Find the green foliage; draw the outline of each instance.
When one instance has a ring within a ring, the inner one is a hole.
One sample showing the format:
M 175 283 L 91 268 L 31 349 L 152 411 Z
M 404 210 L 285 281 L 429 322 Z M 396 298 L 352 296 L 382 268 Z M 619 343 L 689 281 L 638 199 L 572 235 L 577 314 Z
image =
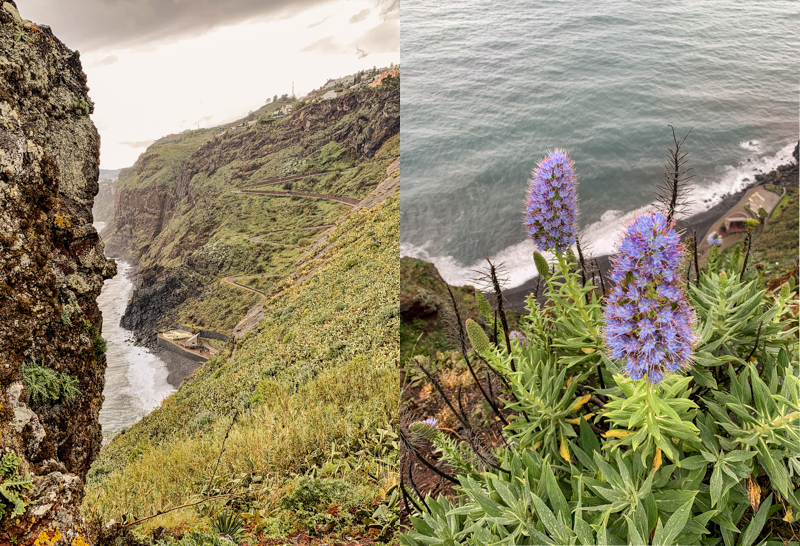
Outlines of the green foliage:
M 212 523 L 212 529 L 223 538 L 227 538 L 238 544 L 244 537 L 244 523 L 243 519 L 234 513 L 228 510 L 224 510 L 217 514 Z
M 476 353 L 482 354 L 490 349 L 491 345 L 488 337 L 481 326 L 469 318 L 466 322 L 467 333 L 471 344 Z
M 94 112 L 94 104 L 91 100 L 87 101 L 85 98 L 74 96 L 71 106 L 72 110 L 76 113 L 80 115 L 88 115 Z
M 547 285 L 549 301 L 543 309 L 531 298 L 519 327 L 528 343 L 514 345 L 510 354 L 501 347 L 481 348 L 480 354 L 508 385 L 503 398 L 508 421 L 503 446 L 477 460 L 469 444 L 423 423 L 412 424 L 412 441 L 427 440 L 459 480 L 454 499 L 426 497 L 422 513 L 411 514 L 412 529 L 400 539 L 406 546 L 472 544 L 660 544 L 745 546 L 788 543 L 795 536 L 790 526 L 800 513 L 797 496 L 800 483 L 800 366 L 798 362 L 797 293 L 790 287 L 769 295 L 754 282 L 714 271 L 702 272 L 699 285 L 691 288 L 691 301 L 697 313 L 695 360 L 686 375 L 672 375 L 653 387 L 646 379 L 635 381 L 623 375 L 624 363 L 613 359 L 601 340 L 602 310 L 593 286 L 582 287 L 567 261 L 559 256 Z
M 678 452 L 672 439 L 677 439 L 696 446 L 700 444 L 699 430 L 693 423 L 698 405 L 689 399 L 691 377 L 668 376 L 657 386 L 651 387 L 644 381 L 636 381 L 616 374 L 613 378 L 617 388 L 605 391 L 610 401 L 606 403 L 602 416 L 614 426 L 622 428 L 627 434 L 622 438 L 609 441 L 608 445 L 610 449 L 614 450 L 622 446 L 629 446 L 634 452 L 644 443 L 652 441 L 672 460 L 678 460 Z M 622 396 L 616 395 L 621 390 Z M 645 446 L 651 450 L 653 446 Z
M 100 357 L 104 355 L 106 351 L 107 347 L 107 343 L 105 339 L 101 335 L 98 331 L 94 331 L 93 336 L 93 340 L 95 355 L 96 357 Z
M 0 460 L 0 520 L 7 515 L 11 518 L 24 514 L 28 504 L 22 496 L 24 492 L 32 487 L 33 483 L 29 475 L 20 476 L 19 471 L 21 460 L 14 452 L 5 452 Z
M 24 364 L 21 369 L 24 381 L 29 393 L 31 402 L 36 405 L 42 404 L 68 403 L 80 394 L 79 383 L 77 377 L 45 367 L 34 359 L 29 363 Z
M 541 278 L 545 280 L 549 278 L 550 274 L 550 270 L 549 265 L 543 255 L 536 250 L 533 255 L 534 259 L 534 263 L 538 273 Z
M 314 261 L 293 261 L 297 273 L 280 281 L 264 310 L 266 317 L 236 345 L 235 357 L 227 351 L 203 364 L 171 397 L 103 449 L 88 475 L 83 513 L 106 520 L 125 514 L 140 518 L 195 500 L 201 492 L 241 496 L 233 508 L 240 514 L 259 511 L 273 519 L 260 518 L 255 528 L 284 537 L 294 528 L 313 532 L 318 524 L 341 530 L 350 525 L 362 528 L 391 520 L 397 509 L 382 517 L 373 517 L 378 505 L 389 507 L 390 491 L 396 480 L 396 440 L 390 434 L 399 403 L 398 351 L 399 195 L 395 194 L 374 208 L 357 210 L 328 232 L 327 244 L 319 249 Z M 299 476 L 312 480 L 340 480 L 348 489 L 337 498 L 351 502 L 336 517 L 326 511 L 311 514 L 311 507 L 299 513 L 284 507 L 283 497 L 292 495 Z M 207 515 L 180 509 L 141 523 L 142 532 L 163 527 L 211 525 Z M 230 415 L 233 406 L 241 412 L 230 430 L 218 471 L 208 487 L 231 419 L 213 417 Z M 353 258 L 354 267 L 344 267 Z
M 199 530 L 195 529 L 187 533 L 179 540 L 169 539 L 156 542 L 156 546 L 227 546 L 231 544 L 229 541 L 223 539 L 217 534 L 213 532 Z

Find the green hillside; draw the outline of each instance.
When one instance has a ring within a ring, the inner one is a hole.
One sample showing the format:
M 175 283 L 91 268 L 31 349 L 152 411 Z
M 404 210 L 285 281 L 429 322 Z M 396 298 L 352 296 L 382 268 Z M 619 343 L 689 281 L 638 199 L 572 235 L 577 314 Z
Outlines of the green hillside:
M 102 234 L 109 254 L 138 262 L 141 287 L 122 323 L 152 341 L 156 332 L 174 324 L 187 324 L 228 334 L 260 296 L 228 281 L 267 292 L 278 279 L 293 272 L 296 263 L 328 227 L 344 215 L 381 182 L 389 165 L 399 157 L 399 90 L 388 87 L 358 90 L 328 101 L 300 106 L 290 116 L 274 119 L 270 113 L 288 102 L 279 100 L 228 126 L 188 132 L 163 138 L 149 147 L 132 168 L 123 170 L 116 187 L 118 199 L 114 217 Z
M 380 507 L 396 480 L 393 435 L 388 432 L 398 411 L 399 245 L 399 191 L 373 208 L 355 211 L 333 230 L 324 248 L 313 261 L 301 263 L 298 269 L 267 302 L 267 317 L 237 345 L 234 358 L 229 353 L 206 363 L 157 409 L 110 443 L 93 465 L 86 488 L 84 514 L 103 523 L 124 517 L 140 518 L 213 495 L 228 494 L 232 497 L 171 512 L 137 526 L 138 533 L 158 527 L 206 529 L 225 504 L 241 516 L 250 537 L 284 537 L 293 533 L 378 536 L 366 528 L 391 517 L 392 511 Z M 216 474 L 214 468 L 234 414 L 237 420 L 230 430 Z

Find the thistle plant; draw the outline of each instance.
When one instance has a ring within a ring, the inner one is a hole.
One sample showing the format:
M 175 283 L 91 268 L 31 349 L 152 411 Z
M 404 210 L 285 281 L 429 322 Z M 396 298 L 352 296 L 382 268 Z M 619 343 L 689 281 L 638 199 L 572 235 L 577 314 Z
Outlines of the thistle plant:
M 541 251 L 553 251 L 560 254 L 575 244 L 577 236 L 576 224 L 578 211 L 576 183 L 573 162 L 564 151 L 556 149 L 540 161 L 529 182 L 530 186 L 525 215 L 525 223 L 529 235 Z
M 609 295 L 605 312 L 606 338 L 613 357 L 626 359 L 626 371 L 631 378 L 636 379 L 647 377 L 652 384 L 660 383 L 666 373 L 673 373 L 688 364 L 691 354 L 693 334 L 691 329 L 694 319 L 681 283 L 679 267 L 683 251 L 672 225 L 662 213 L 650 213 L 638 217 L 627 229 L 614 262 L 611 278 L 616 284 Z

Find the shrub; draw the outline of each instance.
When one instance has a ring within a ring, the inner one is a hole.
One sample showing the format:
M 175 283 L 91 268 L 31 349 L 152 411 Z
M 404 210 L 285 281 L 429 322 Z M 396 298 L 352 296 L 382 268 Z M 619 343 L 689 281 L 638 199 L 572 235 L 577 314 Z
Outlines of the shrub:
M 220 537 L 229 539 L 238 544 L 244 537 L 243 522 L 242 518 L 230 511 L 225 510 L 216 515 L 211 527 Z
M 0 520 L 7 515 L 12 518 L 22 515 L 25 511 L 28 504 L 22 496 L 23 492 L 31 488 L 33 484 L 29 475 L 20 476 L 19 471 L 21 460 L 14 452 L 6 452 L 0 459 Z
M 31 363 L 24 364 L 21 369 L 24 381 L 30 395 L 30 399 L 33 404 L 64 403 L 71 401 L 80 394 L 79 383 L 77 377 L 48 368 L 38 363 L 33 359 Z

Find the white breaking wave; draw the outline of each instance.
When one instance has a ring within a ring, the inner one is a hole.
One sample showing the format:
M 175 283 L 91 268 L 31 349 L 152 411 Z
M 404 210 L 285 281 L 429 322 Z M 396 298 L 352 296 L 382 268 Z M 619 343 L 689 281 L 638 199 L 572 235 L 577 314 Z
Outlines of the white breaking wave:
M 132 332 L 121 327 L 120 321 L 132 293 L 133 286 L 127 275 L 131 267 L 129 263 L 117 260 L 118 273 L 115 277 L 106 281 L 98 299 L 98 304 L 103 315 L 103 336 L 107 342 L 106 356 L 107 360 L 106 379 L 104 394 L 105 399 L 99 415 L 99 419 L 106 439 L 123 429 L 128 427 L 146 415 L 160 404 L 163 399 L 175 390 L 167 381 L 168 371 L 166 365 L 159 357 L 143 347 L 136 347 L 133 342 Z
M 774 156 L 754 157 L 746 159 L 738 165 L 722 167 L 713 182 L 692 186 L 691 194 L 692 204 L 687 211 L 687 215 L 694 215 L 710 209 L 721 202 L 725 195 L 738 192 L 754 184 L 754 177 L 759 174 L 767 173 L 784 164 L 795 163 L 792 154 L 796 143 L 792 142 L 780 149 Z M 624 227 L 631 223 L 636 216 L 644 213 L 652 207 L 652 203 L 632 211 L 609 210 L 603 213 L 600 220 L 585 227 L 582 231 L 582 240 L 587 241 L 593 255 L 598 256 L 613 254 L 620 239 Z M 462 264 L 450 256 L 432 256 L 425 248 L 404 242 L 400 244 L 401 255 L 424 260 L 434 264 L 445 281 L 453 285 L 472 285 L 478 274 L 474 272 L 485 267 L 483 260 L 470 265 Z M 511 246 L 490 257 L 493 263 L 503 263 L 507 279 L 506 288 L 518 287 L 537 275 L 532 256 L 536 246 L 529 238 L 521 242 Z M 760 147 L 760 141 L 752 140 L 741 143 L 739 147 L 751 146 Z

